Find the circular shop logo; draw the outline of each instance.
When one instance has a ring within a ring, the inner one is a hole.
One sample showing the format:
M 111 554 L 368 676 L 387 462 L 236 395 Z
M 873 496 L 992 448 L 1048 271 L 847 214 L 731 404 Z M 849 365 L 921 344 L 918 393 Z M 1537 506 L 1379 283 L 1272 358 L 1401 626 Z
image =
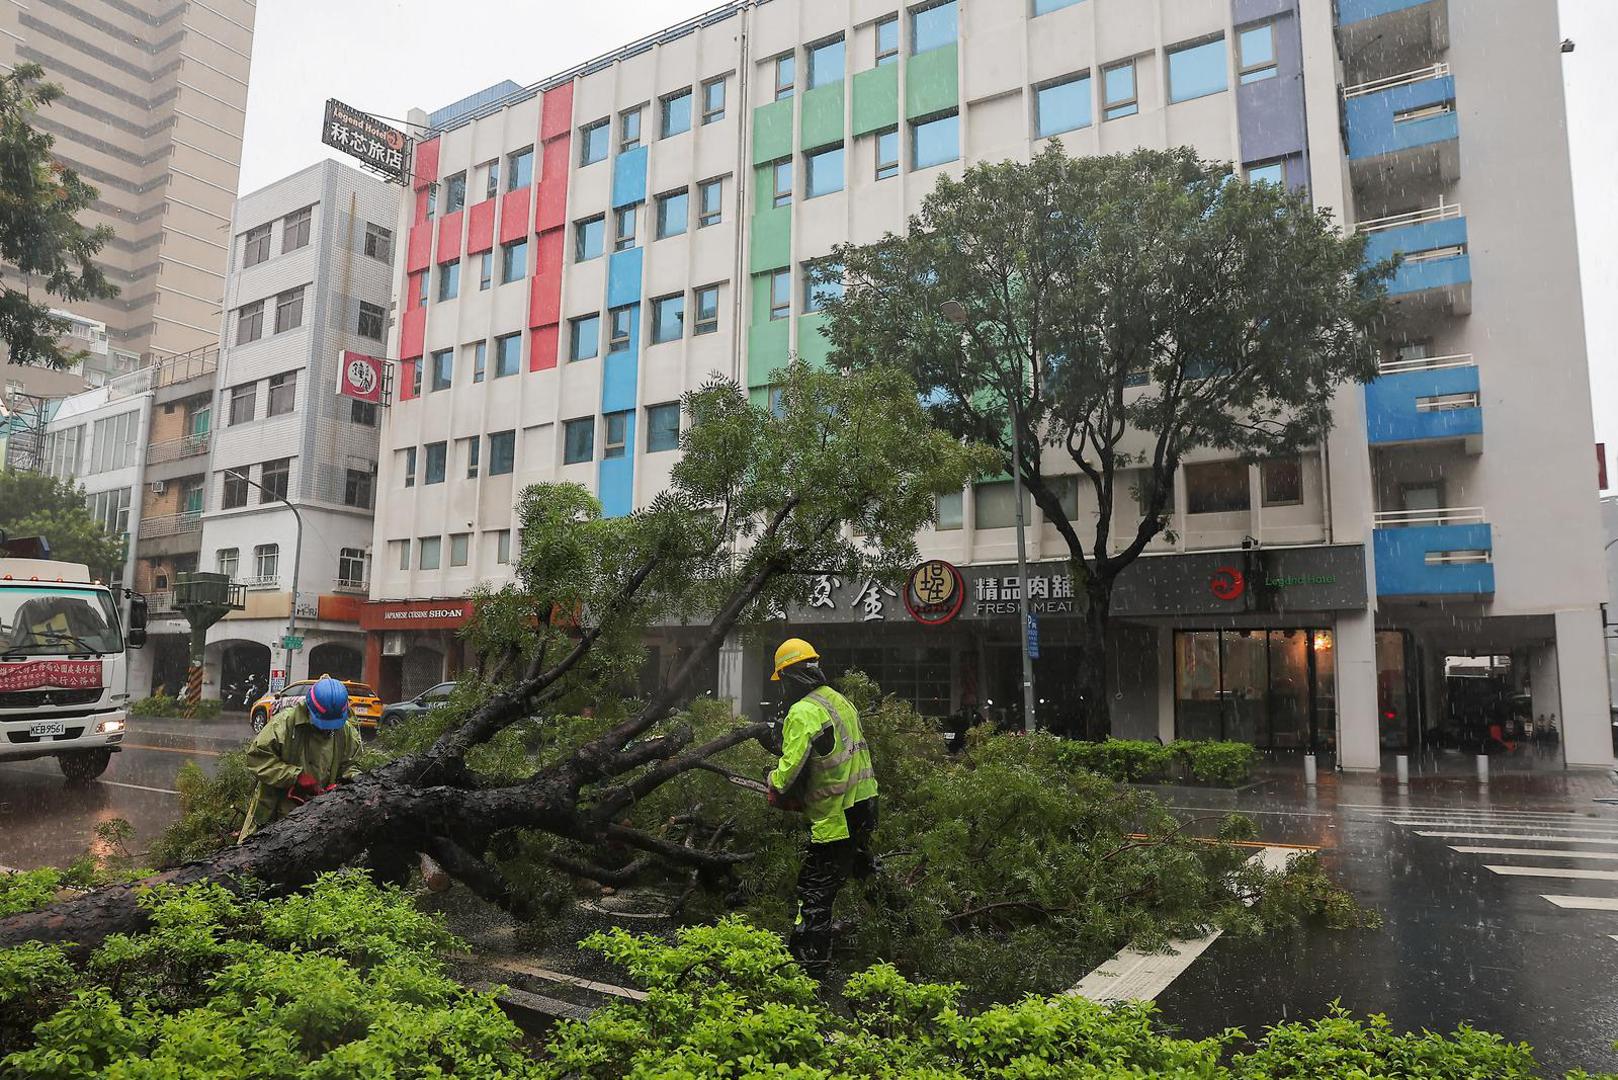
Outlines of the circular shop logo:
M 1225 601 L 1234 601 L 1240 599 L 1246 591 L 1246 583 L 1243 573 L 1236 568 L 1227 566 L 1216 571 L 1210 581 L 1210 591 L 1219 599 Z
M 376 391 L 378 379 L 376 370 L 370 358 L 356 355 L 349 360 L 347 368 L 347 377 L 350 385 L 357 392 L 364 395 L 370 395 Z
M 966 591 L 964 581 L 956 567 L 944 560 L 929 560 L 914 569 L 907 580 L 904 592 L 904 602 L 907 610 L 916 621 L 926 625 L 942 625 L 954 619 L 963 605 Z

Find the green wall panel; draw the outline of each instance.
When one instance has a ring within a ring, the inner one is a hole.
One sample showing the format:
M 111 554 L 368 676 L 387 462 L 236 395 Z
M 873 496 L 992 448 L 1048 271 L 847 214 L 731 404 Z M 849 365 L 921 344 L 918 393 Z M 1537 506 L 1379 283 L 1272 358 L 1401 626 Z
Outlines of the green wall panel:
M 757 276 L 751 280 L 752 295 L 751 314 L 748 342 L 748 383 L 751 388 L 770 385 L 772 372 L 786 366 L 790 344 L 790 319 L 770 319 L 769 281 L 767 277 Z
M 760 211 L 753 216 L 751 229 L 750 272 L 757 273 L 789 266 L 791 261 L 791 207 Z
M 807 151 L 844 141 L 845 83 L 837 83 L 812 89 L 803 94 L 803 111 L 801 141 L 801 148 Z
M 912 56 L 907 60 L 906 75 L 906 117 L 912 119 L 957 108 L 959 104 L 958 65 L 958 45 L 953 45 Z
M 798 317 L 798 357 L 811 365 L 822 367 L 827 366 L 832 350 L 832 342 L 819 331 L 826 321 L 825 314 L 813 314 Z
M 792 155 L 793 151 L 793 109 L 794 99 L 790 98 L 755 108 L 753 122 L 754 165 Z
M 855 74 L 853 78 L 853 133 L 856 137 L 896 125 L 898 121 L 898 64 L 889 64 Z

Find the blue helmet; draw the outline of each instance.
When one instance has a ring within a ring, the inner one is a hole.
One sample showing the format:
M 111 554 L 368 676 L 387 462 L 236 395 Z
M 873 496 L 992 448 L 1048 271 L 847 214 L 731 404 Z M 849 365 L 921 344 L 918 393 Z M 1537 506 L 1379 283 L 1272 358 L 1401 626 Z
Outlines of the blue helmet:
M 349 695 L 346 686 L 340 681 L 329 676 L 322 676 L 310 689 L 307 696 L 307 706 L 312 721 L 316 728 L 325 731 L 335 731 L 343 728 L 349 718 Z

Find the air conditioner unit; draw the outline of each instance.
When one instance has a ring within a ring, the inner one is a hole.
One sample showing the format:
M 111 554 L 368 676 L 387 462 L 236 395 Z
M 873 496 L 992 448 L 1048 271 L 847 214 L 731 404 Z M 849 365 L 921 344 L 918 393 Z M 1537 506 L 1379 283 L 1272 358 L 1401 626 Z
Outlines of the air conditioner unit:
M 165 493 L 167 488 L 167 481 L 154 481 L 151 485 L 151 492 L 155 495 L 161 495 Z
M 407 652 L 406 635 L 402 632 L 387 632 L 383 634 L 382 656 L 402 657 Z

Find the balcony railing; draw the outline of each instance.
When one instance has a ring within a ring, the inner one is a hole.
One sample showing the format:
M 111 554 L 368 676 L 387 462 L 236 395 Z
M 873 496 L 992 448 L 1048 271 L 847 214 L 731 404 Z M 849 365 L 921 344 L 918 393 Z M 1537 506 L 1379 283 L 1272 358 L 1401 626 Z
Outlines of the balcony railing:
M 1417 510 L 1384 511 L 1375 513 L 1374 526 L 1380 528 L 1462 525 L 1482 524 L 1487 520 L 1484 508 L 1476 507 L 1440 508 Z
M 173 590 L 158 590 L 144 594 L 147 601 L 149 613 L 154 616 L 177 614 L 178 610 L 175 604 L 175 598 Z
M 1342 92 L 1345 99 L 1376 93 L 1433 79 L 1443 78 L 1452 74 L 1449 63 L 1440 62 L 1431 66 L 1344 87 Z
M 1357 226 L 1357 231 L 1367 234 L 1411 226 L 1463 218 L 1462 207 L 1458 204 L 1445 204 L 1439 206 L 1360 222 Z
M 368 582 L 363 579 L 357 579 L 339 578 L 334 585 L 334 591 L 341 593 L 354 593 L 363 594 L 368 592 Z
M 211 443 L 211 433 L 203 433 L 190 435 L 177 439 L 153 444 L 147 449 L 147 464 L 158 464 L 207 454 Z
M 1492 530 L 1483 507 L 1460 507 L 1378 512 L 1375 516 L 1374 551 L 1378 595 L 1385 597 L 1436 597 L 1479 598 L 1495 594 L 1495 568 L 1492 561 Z
M 142 539 L 172 536 L 199 531 L 202 527 L 202 516 L 200 511 L 196 511 L 141 519 L 139 533 Z
M 1379 374 L 1388 375 L 1418 371 L 1432 371 L 1475 366 L 1475 359 L 1471 353 L 1430 357 L 1384 360 L 1379 363 Z
M 244 579 L 241 583 L 246 590 L 269 590 L 279 588 L 280 584 L 278 574 L 265 576 L 251 577 Z

